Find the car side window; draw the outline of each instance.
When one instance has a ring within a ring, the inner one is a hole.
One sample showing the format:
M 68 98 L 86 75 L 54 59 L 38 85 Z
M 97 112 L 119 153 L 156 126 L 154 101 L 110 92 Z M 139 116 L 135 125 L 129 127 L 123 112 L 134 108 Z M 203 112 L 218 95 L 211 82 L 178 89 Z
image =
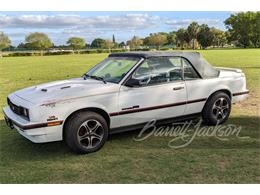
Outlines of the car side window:
M 137 68 L 137 70 L 133 73 L 132 78 L 139 81 L 139 84 L 142 86 L 152 85 L 170 82 L 175 81 L 182 80 L 182 68 L 181 64 L 180 59 L 171 59 L 167 57 L 155 57 L 153 58 L 148 58 L 141 66 Z
M 170 60 L 170 61 L 173 65 L 175 67 L 174 70 L 171 71 L 171 76 L 172 80 L 183 80 L 183 76 L 182 65 L 183 67 L 182 58 L 180 57 L 172 57 L 168 59 Z
M 199 76 L 192 66 L 186 59 L 182 58 L 183 67 L 183 71 L 184 79 L 187 80 L 191 80 L 200 78 Z

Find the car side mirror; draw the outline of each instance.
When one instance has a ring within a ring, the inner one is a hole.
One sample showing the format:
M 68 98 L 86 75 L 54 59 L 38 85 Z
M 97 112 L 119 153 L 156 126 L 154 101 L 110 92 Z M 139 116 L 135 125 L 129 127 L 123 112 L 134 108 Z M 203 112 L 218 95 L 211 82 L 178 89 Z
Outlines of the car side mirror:
M 130 87 L 137 87 L 141 86 L 141 85 L 139 81 L 139 80 L 131 78 L 125 83 L 125 86 Z

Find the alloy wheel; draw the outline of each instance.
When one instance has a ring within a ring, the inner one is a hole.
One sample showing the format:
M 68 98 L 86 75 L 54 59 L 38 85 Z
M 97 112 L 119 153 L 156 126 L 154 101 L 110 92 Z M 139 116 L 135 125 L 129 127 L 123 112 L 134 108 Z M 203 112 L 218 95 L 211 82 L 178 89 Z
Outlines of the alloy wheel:
M 227 116 L 229 112 L 229 107 L 230 107 L 228 102 L 225 98 L 221 97 L 222 98 L 218 98 L 215 102 L 212 108 L 212 112 L 215 118 L 219 121 L 224 120 Z
M 82 123 L 78 130 L 77 134 L 78 140 L 81 145 L 82 146 L 88 149 L 91 149 L 97 147 L 101 142 L 104 136 L 104 130 L 100 122 L 94 119 L 90 119 L 92 120 L 88 120 Z

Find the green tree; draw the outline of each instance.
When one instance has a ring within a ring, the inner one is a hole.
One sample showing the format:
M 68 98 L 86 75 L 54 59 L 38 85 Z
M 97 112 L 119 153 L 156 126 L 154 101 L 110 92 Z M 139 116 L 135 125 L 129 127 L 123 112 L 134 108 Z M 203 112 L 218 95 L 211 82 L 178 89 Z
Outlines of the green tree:
M 52 47 L 52 45 L 53 45 L 51 41 L 47 35 L 43 33 L 35 32 L 36 33 L 32 33 L 28 35 L 25 39 L 26 44 L 25 42 L 27 48 L 32 49 L 42 50 L 41 51 L 41 55 L 43 55 L 43 50 Z
M 167 36 L 167 44 L 172 45 L 176 45 L 177 43 L 176 44 L 177 40 L 177 35 L 175 31 L 171 31 L 173 32 L 169 32 Z
M 117 49 L 118 47 L 119 49 L 119 43 L 115 42 L 114 44 L 113 42 L 113 48 Z
M 143 40 L 139 38 L 136 36 L 134 36 L 131 40 L 127 41 L 127 45 L 129 45 L 131 49 L 136 49 L 142 45 L 143 45 Z
M 179 29 L 176 33 L 176 37 L 177 45 L 181 47 L 181 49 L 185 49 L 184 48 L 185 43 L 189 44 L 190 40 L 190 39 L 187 32 L 184 28 Z
M 213 34 L 213 43 L 212 41 L 213 46 L 222 47 L 227 43 L 227 40 L 226 33 L 223 31 L 213 27 L 212 29 L 211 27 L 211 31 Z
M 85 46 L 85 48 L 89 49 L 91 47 L 89 43 L 86 43 Z
M 146 46 L 151 46 L 149 40 L 149 36 L 148 36 L 144 38 L 143 41 L 143 45 Z
M 20 44 L 16 47 L 20 49 L 25 49 L 26 47 L 24 43 L 23 42 L 19 43 Z
M 105 44 L 106 40 L 99 38 L 97 38 L 93 40 L 91 44 L 91 48 L 105 48 L 106 42 Z
M 115 43 L 116 43 L 114 34 L 113 33 L 112 42 Z
M 255 17 L 253 23 L 253 27 L 254 31 L 253 32 L 252 39 L 254 46 L 255 47 L 256 47 L 260 48 L 260 12 L 256 12 Z
M 72 37 L 68 39 L 67 43 L 71 49 L 72 48 L 74 50 L 78 50 L 84 48 L 86 44 L 84 39 L 79 37 Z
M 107 39 L 106 41 L 105 39 L 104 48 L 105 48 L 109 50 L 109 54 L 111 52 L 111 48 L 113 48 L 114 44 L 111 40 Z
M 147 38 L 146 43 L 147 41 L 148 45 L 151 45 L 156 46 L 157 50 L 160 50 L 160 46 L 161 46 L 167 43 L 167 35 L 163 33 L 152 33 L 154 34 L 149 34 L 151 35 Z
M 244 48 L 253 46 L 258 47 L 259 47 L 259 33 L 260 29 L 259 14 L 260 12 L 241 12 L 239 13 L 233 14 L 227 19 L 224 22 L 230 34 L 230 41 L 235 41 L 239 44 L 237 45 L 240 46 L 244 47 Z
M 125 42 L 122 42 L 117 45 L 121 48 L 124 48 L 126 46 Z
M 11 42 L 7 35 L 2 32 L 0 32 L 0 57 L 2 57 L 2 50 L 9 47 L 11 44 Z
M 204 49 L 209 46 L 211 46 L 213 42 L 214 36 L 211 30 L 208 26 L 209 25 L 203 24 L 200 26 L 200 30 L 197 36 L 197 39 L 203 49 Z
M 197 36 L 199 32 L 200 27 L 198 23 L 197 22 L 193 22 L 188 26 L 187 31 L 188 35 L 192 41 L 192 48 L 194 51 L 195 47 L 195 42 L 197 38 Z

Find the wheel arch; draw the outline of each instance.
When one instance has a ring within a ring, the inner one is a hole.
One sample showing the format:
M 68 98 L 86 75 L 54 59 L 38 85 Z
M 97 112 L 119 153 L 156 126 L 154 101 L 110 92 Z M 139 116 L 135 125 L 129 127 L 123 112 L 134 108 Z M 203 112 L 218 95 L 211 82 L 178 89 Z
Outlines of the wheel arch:
M 85 107 L 87 108 L 82 108 L 74 111 L 68 115 L 64 121 L 62 131 L 62 138 L 64 138 L 64 129 L 67 123 L 71 117 L 75 114 L 79 112 L 86 111 L 91 111 L 101 115 L 105 119 L 107 123 L 109 128 L 110 128 L 110 117 L 108 113 L 104 110 L 100 108 L 94 107 Z
M 220 89 L 218 90 L 217 90 L 212 93 L 211 94 L 207 99 L 211 98 L 211 97 L 217 93 L 222 92 L 226 93 L 229 97 L 231 101 L 232 97 L 232 94 L 230 90 L 228 89 Z
M 226 89 L 221 89 L 217 90 L 211 93 L 209 97 L 208 97 L 206 102 L 205 103 L 203 107 L 203 111 L 207 103 L 210 99 L 211 97 L 217 93 L 222 92 L 226 93 L 229 97 L 232 102 L 232 94 L 230 90 Z

